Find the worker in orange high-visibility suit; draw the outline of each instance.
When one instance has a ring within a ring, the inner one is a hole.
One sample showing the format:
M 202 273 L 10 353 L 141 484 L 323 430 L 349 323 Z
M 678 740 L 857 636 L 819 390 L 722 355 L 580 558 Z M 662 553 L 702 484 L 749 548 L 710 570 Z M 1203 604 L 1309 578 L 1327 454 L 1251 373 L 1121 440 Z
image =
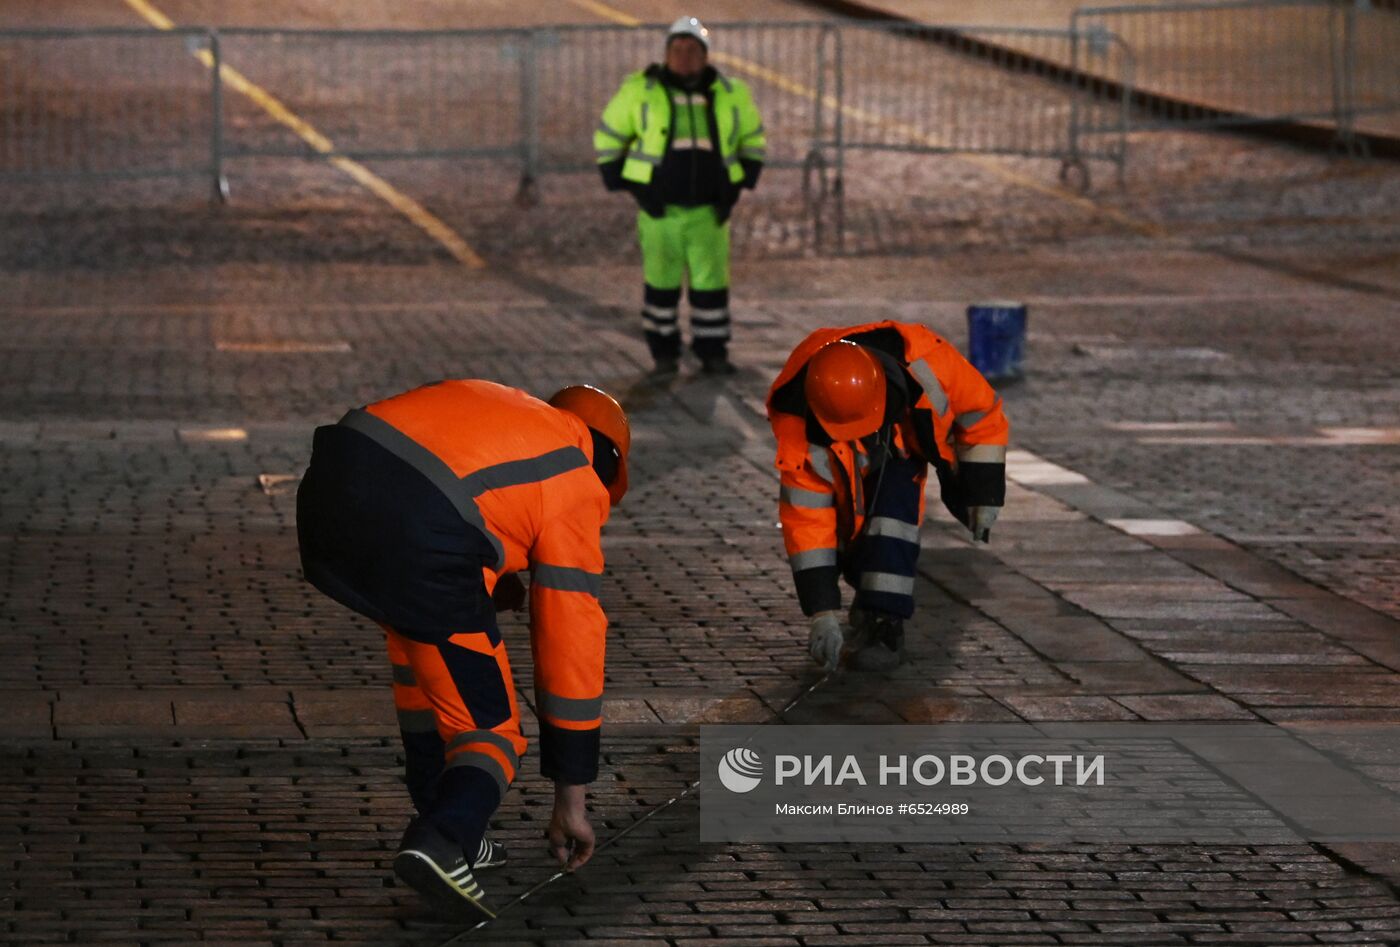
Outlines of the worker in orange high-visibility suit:
M 914 614 L 913 594 L 928 465 L 936 470 L 945 507 L 984 542 L 1005 496 L 1005 456 L 1009 427 L 999 397 L 985 379 L 944 339 L 921 325 L 887 321 L 814 331 L 791 354 L 768 394 L 767 411 L 777 442 L 776 462 L 781 478 L 779 514 L 800 605 L 810 620 L 809 649 L 814 659 L 834 671 L 848 646 L 851 667 L 885 671 L 899 665 L 904 657 L 903 622 Z M 848 624 L 841 623 L 839 576 L 856 589 Z
M 526 745 L 507 654 L 497 623 L 497 608 L 520 608 L 526 593 L 517 573 L 528 569 L 536 712 L 540 723 L 541 772 L 555 782 L 555 802 L 548 834 L 555 856 L 571 871 L 591 857 L 595 839 L 584 810 L 585 786 L 597 778 L 607 620 L 598 600 L 604 563 L 599 530 L 626 490 L 630 433 L 626 416 L 615 399 L 591 386 L 567 387 L 545 402 L 512 388 L 482 380 L 455 380 L 428 385 L 347 413 L 338 423 L 316 429 L 311 462 L 298 493 L 297 524 L 305 575 L 320 591 L 383 626 L 387 640 L 410 794 L 418 812 L 405 833 L 393 865 L 397 875 L 445 914 L 472 919 L 492 916 L 471 870 L 503 862 L 504 849 L 485 840 L 486 824 L 514 778 Z

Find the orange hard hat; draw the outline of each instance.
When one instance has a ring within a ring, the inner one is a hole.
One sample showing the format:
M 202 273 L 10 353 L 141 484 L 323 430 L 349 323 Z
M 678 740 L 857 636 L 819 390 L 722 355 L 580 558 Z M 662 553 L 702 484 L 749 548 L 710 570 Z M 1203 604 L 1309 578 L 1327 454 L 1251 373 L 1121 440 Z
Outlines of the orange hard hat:
M 836 340 L 823 345 L 808 362 L 804 386 L 807 401 L 824 430 L 836 441 L 850 441 L 873 433 L 879 429 L 884 417 L 886 398 L 885 373 L 877 358 L 862 346 L 848 340 Z
M 589 427 L 613 443 L 619 452 L 617 475 L 607 487 L 612 505 L 618 505 L 628 488 L 627 461 L 630 449 L 630 427 L 625 411 L 617 400 L 602 390 L 590 385 L 576 385 L 566 387 L 555 393 L 547 402 L 552 406 L 575 415 Z

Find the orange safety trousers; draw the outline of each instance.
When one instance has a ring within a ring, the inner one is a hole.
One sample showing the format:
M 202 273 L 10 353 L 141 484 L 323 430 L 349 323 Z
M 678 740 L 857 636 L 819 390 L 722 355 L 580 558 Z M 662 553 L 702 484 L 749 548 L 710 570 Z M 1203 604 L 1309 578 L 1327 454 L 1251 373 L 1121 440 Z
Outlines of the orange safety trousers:
M 506 648 L 492 617 L 489 629 L 455 634 L 436 642 L 419 641 L 383 624 L 393 675 L 394 700 L 405 751 L 405 779 L 418 811 L 459 842 L 470 857 L 516 773 L 528 742 L 521 733 L 519 709 Z

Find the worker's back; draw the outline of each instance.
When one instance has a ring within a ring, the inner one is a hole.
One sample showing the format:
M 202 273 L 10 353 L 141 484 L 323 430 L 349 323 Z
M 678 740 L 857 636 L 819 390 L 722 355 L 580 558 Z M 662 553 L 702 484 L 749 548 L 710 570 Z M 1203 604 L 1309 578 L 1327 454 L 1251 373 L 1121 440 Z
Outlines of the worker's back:
M 548 523 L 570 518 L 582 520 L 581 542 L 590 542 L 608 513 L 608 494 L 590 468 L 592 441 L 587 427 L 575 417 L 513 388 L 479 380 L 458 380 L 424 386 L 348 413 L 338 424 L 316 430 L 312 462 L 298 496 L 298 528 L 306 577 L 325 593 L 365 616 L 408 632 L 433 636 L 470 626 L 491 604 L 480 592 L 482 569 L 496 574 L 526 568 L 534 543 Z

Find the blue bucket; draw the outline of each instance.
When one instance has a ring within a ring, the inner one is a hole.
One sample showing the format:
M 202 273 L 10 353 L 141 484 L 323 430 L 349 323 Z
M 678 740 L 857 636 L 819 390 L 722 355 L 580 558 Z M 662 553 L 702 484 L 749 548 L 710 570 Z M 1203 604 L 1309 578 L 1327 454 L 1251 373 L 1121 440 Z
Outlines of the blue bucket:
M 1023 360 L 1027 326 L 1027 306 L 1021 302 L 994 301 L 970 305 L 967 310 L 969 329 L 968 359 L 988 380 L 1020 378 L 1023 374 Z

